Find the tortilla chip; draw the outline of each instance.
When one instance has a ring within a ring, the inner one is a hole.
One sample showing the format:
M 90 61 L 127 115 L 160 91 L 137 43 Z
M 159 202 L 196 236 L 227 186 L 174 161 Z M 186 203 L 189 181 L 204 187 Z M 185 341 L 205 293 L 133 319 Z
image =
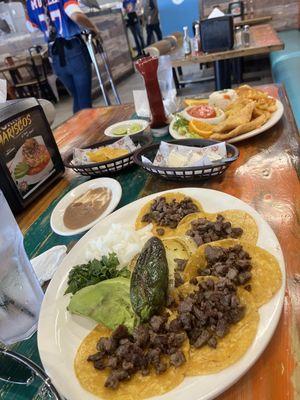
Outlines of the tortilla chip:
M 117 390 L 105 388 L 104 383 L 109 374 L 109 370 L 99 370 L 95 369 L 93 363 L 87 361 L 87 357 L 96 352 L 96 345 L 100 337 L 108 337 L 112 332 L 99 324 L 82 342 L 78 350 L 74 363 L 75 373 L 82 387 L 89 392 L 103 399 L 116 400 L 138 400 L 154 396 L 159 396 L 173 389 L 183 381 L 187 367 L 187 362 L 178 368 L 170 367 L 165 373 L 158 375 L 153 371 L 147 376 L 143 376 L 139 374 L 134 375 L 131 380 L 125 382 L 121 382 Z M 183 349 L 188 361 L 189 345 L 188 340 L 186 340 Z
M 149 224 L 146 222 L 142 222 L 142 219 L 145 214 L 149 213 L 153 200 L 151 200 L 142 207 L 139 213 L 135 223 L 135 229 L 138 230 Z M 167 202 L 171 202 L 174 198 L 178 202 L 183 200 L 186 198 L 191 198 L 191 197 L 179 192 L 174 192 L 170 193 L 167 193 L 157 197 L 165 197 Z M 163 228 L 165 232 L 163 236 L 164 237 L 170 236 L 174 236 L 175 234 L 176 229 L 172 229 L 168 227 L 161 227 Z M 160 226 L 155 223 L 153 223 L 153 227 L 152 231 L 153 235 L 154 235 L 158 236 L 156 230 L 156 229 Z M 194 199 L 192 199 L 194 204 L 198 205 L 199 211 L 202 211 L 203 209 L 202 205 L 197 201 Z
M 206 268 L 206 261 L 204 253 L 205 247 L 209 245 L 226 248 L 232 247 L 239 244 L 242 245 L 244 250 L 248 252 L 251 258 L 252 270 L 252 279 L 246 283 L 251 285 L 251 293 L 255 300 L 256 305 L 259 307 L 268 302 L 280 288 L 282 283 L 282 274 L 278 263 L 275 257 L 264 249 L 244 241 L 233 239 L 225 239 L 200 246 L 190 259 L 184 271 L 184 279 L 187 281 L 193 277 L 197 277 L 199 268 Z
M 129 153 L 127 149 L 116 148 L 104 147 L 100 147 L 98 150 L 92 151 L 86 153 L 89 158 L 91 162 L 102 162 L 114 159 L 120 157 Z
M 258 228 L 256 223 L 252 216 L 246 212 L 241 210 L 226 210 L 216 213 L 205 213 L 207 212 L 194 213 L 187 216 L 179 223 L 176 232 L 177 236 L 184 235 L 190 229 L 192 221 L 201 218 L 205 218 L 211 221 L 215 221 L 218 214 L 224 216 L 225 220 L 231 223 L 234 228 L 243 228 L 243 233 L 240 239 L 249 243 L 256 244 L 258 237 Z
M 259 321 L 259 314 L 253 297 L 249 292 L 239 287 L 237 293 L 242 304 L 246 305 L 246 312 L 244 318 L 236 324 L 231 325 L 229 333 L 223 338 L 218 340 L 218 345 L 215 350 L 207 345 L 199 349 L 192 347 L 190 349 L 190 357 L 188 361 L 186 375 L 191 376 L 203 375 L 216 373 L 228 367 L 238 361 L 244 355 L 251 345 L 256 335 Z M 185 296 L 194 291 L 197 286 L 186 283 L 177 290 Z M 205 280 L 209 278 L 216 280 L 218 278 L 212 277 L 200 277 L 197 281 Z

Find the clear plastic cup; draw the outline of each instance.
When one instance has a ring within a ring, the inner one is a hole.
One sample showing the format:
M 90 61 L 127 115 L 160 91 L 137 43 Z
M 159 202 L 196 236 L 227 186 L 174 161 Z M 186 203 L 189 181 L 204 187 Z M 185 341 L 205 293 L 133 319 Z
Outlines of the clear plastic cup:
M 40 309 L 43 298 L 43 292 L 31 265 L 24 248 L 22 234 L 10 209 L 3 194 L 0 189 L 0 341 L 5 345 L 9 345 L 27 339 L 36 331 Z

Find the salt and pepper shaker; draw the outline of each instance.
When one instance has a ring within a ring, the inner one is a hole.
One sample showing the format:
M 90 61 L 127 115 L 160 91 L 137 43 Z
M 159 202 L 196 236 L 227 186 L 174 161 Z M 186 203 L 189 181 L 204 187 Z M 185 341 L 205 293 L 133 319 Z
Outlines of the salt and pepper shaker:
M 244 47 L 249 47 L 250 45 L 250 29 L 249 25 L 245 25 L 241 33 L 242 45 Z
M 242 33 L 241 26 L 240 28 L 239 26 L 235 28 L 235 47 L 238 48 L 242 47 Z

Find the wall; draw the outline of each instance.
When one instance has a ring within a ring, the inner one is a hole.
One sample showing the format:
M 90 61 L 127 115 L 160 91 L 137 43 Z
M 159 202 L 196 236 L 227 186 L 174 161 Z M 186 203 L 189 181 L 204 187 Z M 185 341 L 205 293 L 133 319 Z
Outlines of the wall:
M 188 25 L 190 34 L 191 34 L 192 30 L 192 25 L 193 21 L 199 19 L 199 0 L 158 0 L 158 4 L 160 20 L 162 30 L 164 37 L 178 31 L 182 32 L 183 26 Z
M 294 29 L 299 28 L 300 2 L 299 0 L 253 0 L 253 3 L 255 16 L 266 16 L 271 15 L 273 18 L 272 23 L 276 30 L 283 30 Z M 219 4 L 221 8 L 227 9 L 229 1 L 217 0 L 202 0 L 202 8 L 204 15 L 208 15 L 211 10 L 213 5 Z

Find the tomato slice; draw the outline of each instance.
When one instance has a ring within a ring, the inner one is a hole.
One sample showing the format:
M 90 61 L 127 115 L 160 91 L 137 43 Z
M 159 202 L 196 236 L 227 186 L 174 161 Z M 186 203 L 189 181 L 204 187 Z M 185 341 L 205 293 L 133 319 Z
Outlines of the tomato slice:
M 187 112 L 191 117 L 197 118 L 201 118 L 206 119 L 213 118 L 217 116 L 217 114 L 214 108 L 208 105 L 198 105 L 200 106 L 195 106 L 190 108 Z

